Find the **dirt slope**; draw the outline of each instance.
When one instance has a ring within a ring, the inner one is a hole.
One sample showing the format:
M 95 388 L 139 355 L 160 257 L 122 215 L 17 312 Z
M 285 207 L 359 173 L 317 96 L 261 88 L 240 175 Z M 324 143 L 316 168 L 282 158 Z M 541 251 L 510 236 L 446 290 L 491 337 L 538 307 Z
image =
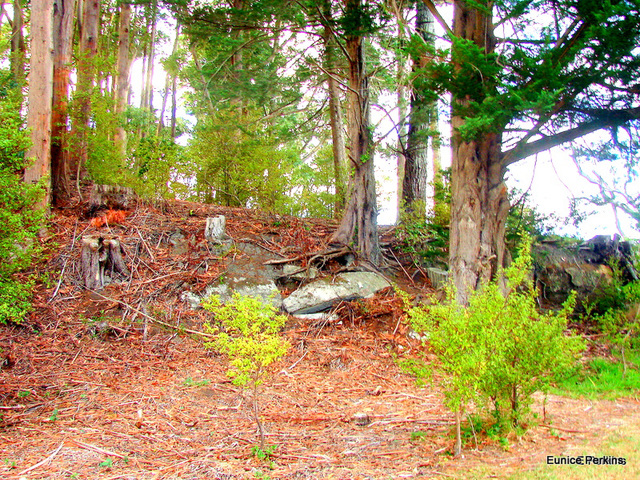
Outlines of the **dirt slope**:
M 508 450 L 485 439 L 476 450 L 472 442 L 461 459 L 450 459 L 452 415 L 443 407 L 438 381 L 421 388 L 397 366 L 396 357 L 416 354 L 420 346 L 408 337 L 399 317 L 397 301 L 389 291 L 366 303 L 340 306 L 342 321 L 324 325 L 300 323 L 292 319 L 285 333 L 293 347 L 277 369 L 260 397 L 270 445 L 277 445 L 270 462 L 255 458 L 251 452 L 257 441 L 249 397 L 226 380 L 225 362 L 184 331 L 200 329 L 208 314 L 193 310 L 178 298 L 181 290 L 202 291 L 240 251 L 220 259 L 210 254 L 201 239 L 205 216 L 223 213 L 228 217 L 228 233 L 236 240 L 249 241 L 287 258 L 319 250 L 331 229 L 331 224 L 176 202 L 163 211 L 141 206 L 120 225 L 110 227 L 125 245 L 132 278 L 94 294 L 81 289 L 79 242 L 81 235 L 99 231 L 72 212 L 55 216 L 48 240 L 49 260 L 41 266 L 49 279 L 36 292 L 36 308 L 27 327 L 2 327 L 0 341 L 5 364 L 0 373 L 0 474 L 7 478 L 50 479 L 64 478 L 109 479 L 218 479 L 270 478 L 314 479 L 465 478 L 467 470 L 482 465 L 497 476 L 542 464 L 547 456 L 597 449 L 601 439 L 623 425 L 640 425 L 640 405 L 636 401 L 598 402 L 551 397 L 546 408 L 555 430 L 542 426 L 532 428 L 524 437 L 511 439 Z M 155 326 L 145 315 L 158 319 L 178 329 Z M 366 414 L 371 423 L 359 426 L 355 414 Z M 172 242 L 179 229 L 187 244 Z

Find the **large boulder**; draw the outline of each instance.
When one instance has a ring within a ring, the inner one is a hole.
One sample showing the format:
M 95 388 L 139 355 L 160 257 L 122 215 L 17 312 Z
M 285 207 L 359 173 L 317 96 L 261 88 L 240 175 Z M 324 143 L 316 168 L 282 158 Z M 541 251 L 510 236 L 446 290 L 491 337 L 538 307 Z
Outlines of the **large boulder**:
M 388 281 L 380 275 L 370 272 L 346 272 L 333 277 L 326 277 L 299 288 L 283 301 L 283 306 L 288 313 L 298 315 L 320 312 L 328 309 L 337 302 L 369 297 L 390 285 Z

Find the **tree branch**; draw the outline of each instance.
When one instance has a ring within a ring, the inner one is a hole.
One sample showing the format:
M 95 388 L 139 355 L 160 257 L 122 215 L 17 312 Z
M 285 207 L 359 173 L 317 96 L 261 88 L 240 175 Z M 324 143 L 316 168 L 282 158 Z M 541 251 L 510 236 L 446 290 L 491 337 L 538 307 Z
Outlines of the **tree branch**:
M 454 33 L 447 23 L 440 14 L 432 1 L 433 0 L 423 0 L 423 2 L 427 8 L 432 14 L 437 21 L 450 37 L 454 37 L 455 35 Z
M 621 126 L 630 121 L 636 119 L 640 119 L 640 107 L 614 111 L 598 110 L 590 110 L 589 112 L 595 119 L 583 122 L 576 127 L 553 135 L 547 136 L 529 143 L 519 144 L 502 154 L 503 164 L 507 166 L 532 155 L 536 154 L 567 142 L 572 141 L 585 135 L 604 128 Z

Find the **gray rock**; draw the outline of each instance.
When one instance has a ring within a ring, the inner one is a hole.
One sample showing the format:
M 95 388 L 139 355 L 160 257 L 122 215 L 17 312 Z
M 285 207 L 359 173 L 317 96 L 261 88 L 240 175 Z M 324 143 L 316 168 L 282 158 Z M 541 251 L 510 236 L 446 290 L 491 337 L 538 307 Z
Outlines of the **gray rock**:
M 536 284 L 540 292 L 540 302 L 545 308 L 558 309 L 566 301 L 572 291 L 576 291 L 579 306 L 589 301 L 590 297 L 602 286 L 611 281 L 612 275 L 611 269 L 606 263 L 607 259 L 598 258 L 592 250 L 569 246 L 562 246 L 546 243 L 533 248 L 534 272 Z
M 328 277 L 313 282 L 295 291 L 283 301 L 283 306 L 290 314 L 303 314 L 320 312 L 329 308 L 335 303 L 342 300 L 351 300 L 368 297 L 391 285 L 388 281 L 379 275 L 371 272 L 348 272 L 340 274 L 335 277 Z
M 185 291 L 180 295 L 180 299 L 185 302 L 188 303 L 191 308 L 195 310 L 201 307 L 200 304 L 203 298 L 189 291 Z
M 290 264 L 284 264 L 280 278 L 284 277 L 296 280 L 312 280 L 318 277 L 318 269 L 314 267 L 309 267 L 307 270 L 306 268 Z
M 189 292 L 182 292 L 181 300 L 188 302 L 194 308 L 199 308 L 203 299 L 216 294 L 223 303 L 229 301 L 234 293 L 258 298 L 266 303 L 270 303 L 279 310 L 282 304 L 282 297 L 275 283 L 276 273 L 274 267 L 264 264 L 265 261 L 274 257 L 259 247 L 248 243 L 241 243 L 237 246 L 239 253 L 228 264 L 224 277 L 212 285 L 207 286 L 203 295 L 199 296 Z

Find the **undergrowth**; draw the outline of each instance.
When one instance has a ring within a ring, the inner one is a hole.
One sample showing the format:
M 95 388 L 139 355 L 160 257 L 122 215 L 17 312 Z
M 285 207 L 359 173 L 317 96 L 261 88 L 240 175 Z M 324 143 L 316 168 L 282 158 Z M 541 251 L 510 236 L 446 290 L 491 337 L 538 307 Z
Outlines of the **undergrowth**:
M 270 376 L 270 366 L 286 354 L 290 346 L 288 342 L 279 335 L 285 324 L 286 316 L 278 315 L 274 306 L 259 299 L 234 293 L 230 302 L 223 304 L 217 296 L 212 296 L 203 302 L 203 307 L 215 314 L 216 324 L 205 324 L 205 330 L 216 336 L 215 340 L 205 343 L 205 347 L 219 351 L 229 359 L 230 367 L 227 373 L 234 384 L 252 390 L 254 418 L 260 434 L 260 451 L 266 451 L 264 427 L 260 415 L 259 399 L 261 386 Z
M 552 382 L 571 373 L 578 355 L 585 346 L 581 338 L 565 335 L 567 320 L 575 302 L 573 295 L 562 311 L 555 314 L 540 314 L 537 310 L 536 293 L 528 273 L 531 269 L 530 247 L 526 244 L 516 261 L 504 272 L 506 287 L 502 288 L 497 282 L 493 282 L 470 294 L 468 307 L 458 305 L 454 288 L 449 288 L 446 301 L 418 307 L 408 312 L 411 325 L 416 331 L 427 336 L 429 347 L 439 360 L 437 368 L 443 375 L 446 404 L 456 415 L 456 454 L 460 453 L 461 440 L 460 423 L 467 405 L 472 402 L 493 415 L 497 428 L 504 432 L 525 427 L 533 393 L 539 390 L 547 391 Z
M 627 369 L 621 360 L 602 358 L 595 358 L 589 361 L 580 372 L 559 382 L 553 390 L 556 394 L 595 399 L 614 399 L 622 397 L 640 398 L 640 352 L 635 351 L 627 356 Z

